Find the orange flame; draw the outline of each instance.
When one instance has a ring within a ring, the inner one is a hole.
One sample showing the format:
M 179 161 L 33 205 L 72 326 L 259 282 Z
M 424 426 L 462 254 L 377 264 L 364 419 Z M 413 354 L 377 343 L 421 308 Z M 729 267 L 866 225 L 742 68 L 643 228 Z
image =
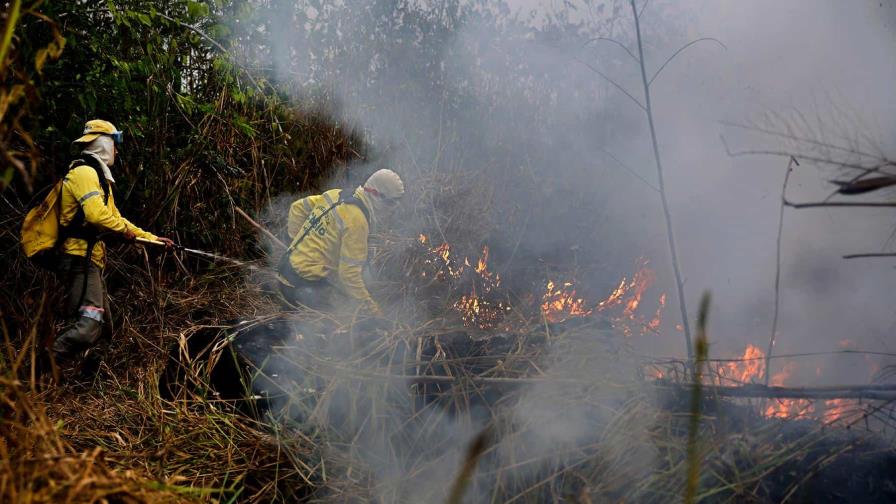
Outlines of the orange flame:
M 548 280 L 545 293 L 542 298 L 541 308 L 545 318 L 548 322 L 557 323 L 575 317 L 582 317 L 590 315 L 594 309 L 586 309 L 584 299 L 576 297 L 576 293 L 572 282 L 564 282 L 562 287 L 557 287 L 553 281 Z
M 665 293 L 660 296 L 658 309 L 651 320 L 636 314 L 645 293 L 655 280 L 655 273 L 647 267 L 648 261 L 642 258 L 635 264 L 637 268 L 630 282 L 625 276 L 606 299 L 592 306 L 577 295 L 573 280 L 560 282 L 549 280 L 542 298 L 541 309 L 547 321 L 553 323 L 561 322 L 572 318 L 589 316 L 596 312 L 605 313 L 605 317 L 629 337 L 637 331 L 643 334 L 649 331 L 657 331 L 661 323 L 661 313 L 665 305 Z
M 765 409 L 763 413 L 766 418 L 774 418 L 804 419 L 809 418 L 814 414 L 815 410 L 814 404 L 810 400 L 804 399 L 774 399 L 767 402 Z M 772 375 L 769 383 L 773 386 L 783 386 L 797 368 L 796 362 L 791 361 L 787 361 L 782 370 Z
M 856 399 L 832 399 L 821 402 L 820 412 L 816 402 L 806 399 L 776 399 L 768 402 L 763 413 L 767 418 L 796 419 L 802 419 L 815 418 L 825 423 L 850 422 L 862 416 L 863 412 Z M 791 361 L 786 363 L 781 371 L 773 375 L 770 381 L 773 386 L 783 386 L 797 368 L 797 364 Z
M 736 384 L 753 382 L 764 375 L 765 365 L 765 353 L 757 346 L 750 344 L 745 349 L 743 354 L 738 361 L 727 362 L 718 367 L 718 373 L 720 384 L 726 384 L 723 382 L 732 382 Z
M 481 274 L 487 270 L 487 265 L 489 250 L 487 246 L 484 246 L 481 256 L 478 261 L 477 267 L 474 269 L 477 273 Z
M 636 270 L 630 281 L 625 276 L 607 298 L 597 304 L 596 311 L 609 313 L 615 308 L 622 307 L 622 313 L 606 317 L 618 328 L 621 329 L 625 336 L 631 336 L 636 333 L 643 334 L 657 331 L 661 324 L 661 313 L 665 306 L 666 294 L 660 294 L 657 311 L 649 321 L 645 316 L 638 315 L 637 311 L 647 290 L 651 287 L 655 280 L 655 272 L 648 267 L 649 261 L 640 257 L 636 263 Z
M 594 306 L 578 296 L 572 280 L 562 281 L 548 280 L 539 306 L 547 322 L 556 323 L 573 318 L 590 316 L 595 312 L 607 312 L 606 317 L 629 336 L 636 331 L 627 322 L 636 322 L 640 327 L 640 332 L 657 331 L 661 323 L 660 317 L 666 301 L 665 293 L 660 296 L 658 309 L 650 320 L 637 314 L 645 293 L 655 280 L 655 273 L 647 267 L 648 261 L 642 258 L 636 262 L 636 270 L 630 281 L 625 276 L 607 298 Z M 474 290 L 464 295 L 453 305 L 467 325 L 477 325 L 484 329 L 494 325 L 510 307 L 501 302 L 488 302 L 481 296 L 491 292 L 501 284 L 501 276 L 488 270 L 489 248 L 484 246 L 478 259 L 472 262 L 468 256 L 461 259 L 453 255 L 450 244 L 446 243 L 432 247 L 428 236 L 420 234 L 417 241 L 427 247 L 429 256 L 424 262 L 435 269 L 434 277 L 438 280 L 458 280 L 468 271 L 473 272 Z M 423 271 L 422 276 L 433 274 Z
M 449 279 L 458 280 L 468 271 L 475 273 L 471 293 L 463 295 L 452 305 L 455 310 L 460 313 L 461 319 L 466 326 L 477 326 L 483 329 L 487 329 L 493 327 L 502 320 L 504 313 L 510 311 L 510 306 L 503 302 L 484 299 L 481 295 L 490 293 L 501 284 L 500 275 L 488 271 L 488 259 L 489 249 L 485 245 L 474 269 L 469 257 L 465 257 L 461 260 L 452 255 L 450 243 L 444 243 L 428 249 L 429 257 L 424 263 L 436 269 L 435 276 L 437 280 L 444 280 Z M 430 240 L 426 235 L 420 233 L 418 240 L 422 245 L 427 246 Z M 427 273 L 423 271 L 422 276 L 426 277 Z
M 824 412 L 821 418 L 825 423 L 837 423 L 835 422 L 847 423 L 856 420 L 862 416 L 864 412 L 859 405 L 857 400 L 853 399 L 832 399 L 824 401 Z
M 653 319 L 649 322 L 647 327 L 652 331 L 658 331 L 660 327 L 661 321 L 661 313 L 665 306 L 666 298 L 666 294 L 662 293 L 659 299 L 659 305 L 657 309 Z

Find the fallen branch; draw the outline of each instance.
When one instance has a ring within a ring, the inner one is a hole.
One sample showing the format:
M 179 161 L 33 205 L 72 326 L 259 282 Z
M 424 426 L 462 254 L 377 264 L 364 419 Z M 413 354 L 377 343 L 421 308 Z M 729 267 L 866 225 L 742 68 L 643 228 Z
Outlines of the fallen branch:
M 264 227 L 253 219 L 241 209 L 238 207 L 234 206 L 235 211 L 243 217 L 254 227 L 263 233 L 275 243 L 285 249 L 288 248 L 287 245 L 277 238 L 274 234 L 269 231 Z
M 737 386 L 724 386 L 701 384 L 700 388 L 707 394 L 726 397 L 761 398 L 794 398 L 817 399 L 854 398 L 882 400 L 896 400 L 896 384 L 884 385 L 827 386 L 823 387 L 791 387 L 769 386 L 757 384 L 748 384 Z M 343 378 L 391 382 L 397 380 L 405 380 L 415 383 L 431 383 L 516 386 L 530 384 L 549 383 L 581 386 L 596 385 L 593 380 L 572 378 L 532 377 L 498 377 L 383 374 L 351 370 L 331 365 L 328 369 L 346 373 Z M 657 381 L 652 384 L 657 388 L 683 393 L 690 393 L 694 388 L 694 384 L 668 383 Z M 624 384 L 605 382 L 601 386 L 617 389 L 627 388 Z M 325 374 L 319 369 L 315 369 L 316 374 Z
M 768 386 L 756 384 L 750 384 L 739 386 L 712 386 L 702 385 L 703 390 L 710 394 L 726 397 L 761 398 L 814 399 L 856 398 L 882 400 L 896 400 L 896 385 L 870 385 L 848 386 L 808 387 L 790 387 Z M 664 384 L 657 387 L 671 389 L 686 393 L 693 389 L 694 385 L 690 384 Z

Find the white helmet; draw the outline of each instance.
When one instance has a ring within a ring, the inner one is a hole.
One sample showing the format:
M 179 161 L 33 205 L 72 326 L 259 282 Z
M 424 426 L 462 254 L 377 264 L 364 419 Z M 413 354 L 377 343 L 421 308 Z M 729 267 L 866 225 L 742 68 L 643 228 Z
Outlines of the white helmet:
M 364 191 L 370 194 L 389 200 L 398 200 L 403 196 L 405 191 L 403 182 L 399 176 L 393 171 L 388 169 L 380 169 L 371 175 L 363 185 Z

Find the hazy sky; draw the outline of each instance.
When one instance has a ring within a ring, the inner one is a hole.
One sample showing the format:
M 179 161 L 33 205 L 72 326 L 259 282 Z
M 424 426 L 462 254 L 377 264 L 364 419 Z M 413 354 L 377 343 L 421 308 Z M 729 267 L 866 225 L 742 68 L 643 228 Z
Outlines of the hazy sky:
M 688 20 L 689 37 L 716 37 L 728 47 L 724 52 L 709 45 L 695 48 L 667 69 L 654 88 L 658 133 L 670 176 L 669 189 L 692 307 L 701 289 L 711 289 L 715 299 L 711 322 L 715 354 L 739 350 L 748 342 L 766 344 L 769 330 L 779 200 L 786 159 L 764 156 L 728 158 L 719 136 L 723 133 L 732 149 L 788 149 L 809 152 L 769 136 L 751 135 L 720 125 L 719 121 L 754 122 L 781 130 L 802 113 L 812 129 L 800 128 L 796 133 L 847 146 L 856 138 L 872 138 L 874 146 L 862 141 L 859 147 L 896 157 L 896 101 L 892 97 L 896 75 L 896 9 L 891 2 L 867 1 L 841 2 L 801 1 L 708 1 L 674 2 Z M 778 353 L 836 350 L 841 339 L 852 339 L 858 348 L 896 352 L 891 336 L 896 318 L 891 297 L 894 283 L 894 260 L 842 260 L 843 253 L 880 251 L 896 224 L 896 212 L 860 209 L 786 210 L 784 227 L 780 325 Z M 824 181 L 836 175 L 805 163 L 792 178 L 789 194 L 791 200 L 810 201 L 824 198 L 832 187 Z M 819 365 L 831 379 L 865 381 L 864 358 L 837 356 L 837 367 L 824 359 L 806 360 L 800 369 L 812 375 Z M 778 114 L 782 119 L 764 120 L 768 113 Z M 653 5 L 643 14 L 647 24 Z M 878 194 L 867 199 L 879 199 L 893 194 Z
M 642 15 L 648 73 L 657 68 L 679 45 L 700 37 L 713 37 L 725 44 L 725 51 L 712 43 L 698 44 L 677 58 L 652 87 L 654 108 L 691 316 L 702 291 L 708 288 L 715 298 L 710 318 L 713 356 L 726 357 L 741 352 L 748 342 L 766 348 L 771 324 L 777 224 L 786 159 L 769 156 L 729 157 L 719 136 L 723 135 L 733 150 L 787 150 L 810 153 L 809 145 L 793 145 L 773 136 L 751 134 L 722 125 L 722 121 L 758 125 L 779 130 L 798 124 L 795 134 L 896 158 L 896 1 L 753 0 L 749 1 L 689 0 L 673 1 L 651 0 Z M 896 328 L 896 315 L 891 298 L 895 275 L 893 259 L 842 260 L 843 253 L 882 251 L 896 226 L 896 211 L 867 209 L 788 209 L 785 214 L 782 254 L 781 307 L 777 353 L 820 352 L 844 348 L 842 341 L 848 339 L 850 348 L 896 352 L 891 336 Z M 858 355 L 802 359 L 794 380 L 815 381 L 820 368 L 823 381 L 867 381 L 869 361 Z M 633 214 L 630 226 L 653 234 L 653 249 L 642 251 L 659 270 L 665 291 L 674 292 L 657 198 L 645 191 L 642 205 L 649 211 Z M 838 172 L 804 163 L 792 177 L 788 196 L 794 201 L 813 201 L 825 198 L 833 187 L 826 182 Z M 607 147 L 649 180 L 656 180 L 647 137 L 642 135 L 629 143 Z M 681 335 L 668 335 L 644 344 L 649 351 L 683 355 Z M 517 0 L 510 4 L 522 12 L 533 9 L 542 13 L 563 3 L 540 0 Z M 681 35 L 656 46 L 651 36 L 662 30 L 667 37 L 670 26 Z M 639 81 L 622 79 L 623 85 L 640 98 Z M 676 318 L 677 307 L 671 297 L 665 318 Z M 588 16 L 586 2 L 574 2 L 581 17 Z M 631 198 L 631 192 L 619 195 L 620 206 Z M 892 197 L 892 192 L 865 198 L 870 200 Z

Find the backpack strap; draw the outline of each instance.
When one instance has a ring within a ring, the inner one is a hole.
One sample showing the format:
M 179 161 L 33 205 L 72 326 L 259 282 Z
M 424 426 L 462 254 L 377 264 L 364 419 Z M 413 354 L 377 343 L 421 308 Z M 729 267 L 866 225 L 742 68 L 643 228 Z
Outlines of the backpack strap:
M 65 226 L 60 226 L 60 241 L 64 241 L 67 238 L 78 238 L 87 240 L 89 245 L 91 241 L 97 241 L 97 232 L 89 228 L 85 221 L 86 217 L 79 201 L 78 208 L 75 215 L 69 223 Z M 94 169 L 97 174 L 103 193 L 103 201 L 104 205 L 108 205 L 110 190 L 109 184 L 98 161 L 92 156 L 86 156 L 73 160 L 70 164 L 70 170 L 79 166 L 88 166 Z
M 94 169 L 97 174 L 102 190 L 103 190 L 104 204 L 107 206 L 110 192 L 109 183 L 105 176 L 104 172 L 100 163 L 95 157 L 87 155 L 74 160 L 69 164 L 70 169 L 79 166 L 84 165 L 89 166 Z
M 370 223 L 370 214 L 364 203 L 347 190 L 340 190 L 338 199 L 318 216 L 310 218 L 309 224 L 304 232 L 297 238 L 292 243 L 287 249 L 281 258 L 278 264 L 277 271 L 292 283 L 296 280 L 297 274 L 294 272 L 289 264 L 289 255 L 296 249 L 312 230 L 316 228 L 322 219 L 329 213 L 338 206 L 344 204 L 349 204 L 358 207 L 362 212 L 367 222 Z M 345 196 L 347 191 L 349 195 Z
M 364 203 L 351 192 L 350 191 L 348 196 L 343 196 L 347 191 L 343 189 L 340 193 L 340 198 L 344 203 L 353 205 L 359 208 L 362 212 L 369 225 L 370 221 L 370 214 L 369 210 Z

